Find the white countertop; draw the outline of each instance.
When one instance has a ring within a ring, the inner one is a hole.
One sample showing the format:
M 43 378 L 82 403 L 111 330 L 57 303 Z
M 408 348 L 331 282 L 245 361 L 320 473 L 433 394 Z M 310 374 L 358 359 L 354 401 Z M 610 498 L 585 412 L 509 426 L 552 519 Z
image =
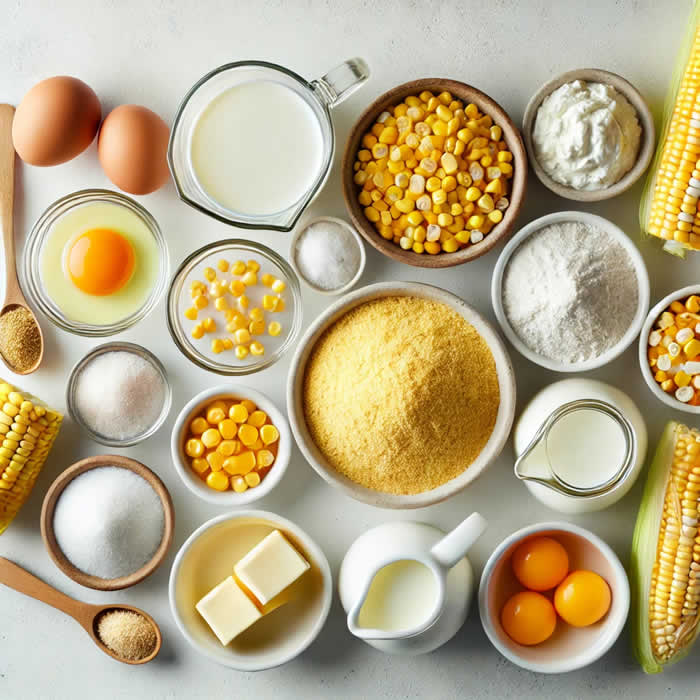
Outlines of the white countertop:
M 269 0 L 245 3 L 204 0 L 196 2 L 67 0 L 50 4 L 0 1 L 0 101 L 17 103 L 36 81 L 54 74 L 73 74 L 93 86 L 106 110 L 125 102 L 145 104 L 171 122 L 182 96 L 205 72 L 228 61 L 253 58 L 279 62 L 313 79 L 347 58 L 360 55 L 370 64 L 372 79 L 334 112 L 334 121 L 341 148 L 351 125 L 365 105 L 391 86 L 417 77 L 451 77 L 471 83 L 493 96 L 519 124 L 529 96 L 548 78 L 573 67 L 601 67 L 622 74 L 641 90 L 658 117 L 690 4 L 688 0 L 489 1 L 457 0 L 443 2 L 331 0 L 317 2 Z M 0 541 L 0 555 L 9 557 L 67 593 L 91 602 L 123 601 L 147 609 L 161 624 L 165 644 L 157 661 L 141 668 L 126 668 L 98 652 L 78 625 L 42 604 L 2 587 L 0 595 L 0 696 L 5 700 L 56 698 L 276 698 L 494 698 L 697 698 L 698 671 L 691 657 L 659 677 L 646 677 L 632 658 L 626 633 L 603 659 L 587 669 L 562 676 L 535 675 L 511 665 L 491 646 L 482 630 L 475 604 L 461 633 L 437 653 L 413 659 L 385 656 L 348 635 L 337 596 L 325 629 L 305 654 L 285 667 L 255 675 L 238 673 L 215 665 L 190 649 L 176 628 L 167 603 L 167 577 L 176 550 L 193 529 L 222 510 L 197 500 L 182 484 L 169 461 L 169 432 L 178 409 L 195 393 L 222 380 L 193 366 L 176 350 L 167 332 L 162 301 L 149 319 L 118 337 L 144 344 L 163 360 L 174 386 L 173 412 L 165 426 L 146 444 L 122 451 L 154 468 L 170 489 L 177 510 L 175 543 L 159 572 L 130 590 L 109 594 L 84 589 L 60 573 L 44 551 L 39 532 L 39 511 L 48 485 L 64 468 L 81 457 L 109 451 L 90 441 L 68 420 L 28 502 Z M 560 517 L 535 501 L 513 475 L 510 445 L 484 476 L 449 502 L 415 512 L 385 512 L 350 500 L 321 481 L 296 450 L 282 484 L 259 505 L 288 517 L 306 529 L 325 550 L 335 573 L 346 548 L 365 529 L 390 519 L 419 519 L 448 529 L 477 508 L 491 525 L 470 555 L 478 573 L 490 552 L 507 534 L 527 524 Z M 16 225 L 19 242 L 44 208 L 58 197 L 82 187 L 111 187 L 99 166 L 94 145 L 74 161 L 51 169 L 22 168 Z M 363 284 L 384 280 L 415 280 L 433 283 L 455 292 L 495 321 L 488 296 L 491 271 L 501 248 L 466 266 L 432 271 L 394 264 L 370 248 Z M 154 215 L 165 233 L 174 265 L 201 244 L 233 234 L 231 229 L 179 202 L 172 184 L 154 195 L 138 198 Z M 64 387 L 69 369 L 96 342 L 62 333 L 42 318 L 46 341 L 45 363 L 39 372 L 17 383 L 59 408 L 65 408 Z M 625 195 L 597 205 L 577 205 L 549 194 L 532 175 L 520 225 L 548 212 L 577 207 L 608 217 L 637 239 L 640 184 Z M 664 407 L 643 384 L 634 347 L 610 365 L 589 375 L 615 384 L 635 398 L 647 418 L 652 446 L 668 418 L 689 418 Z M 605 538 L 626 563 L 642 482 L 620 504 L 600 514 L 571 518 Z M 652 301 L 697 279 L 698 259 L 676 260 L 646 241 L 640 244 L 652 279 Z M 559 377 L 525 361 L 510 348 L 518 383 L 519 407 L 540 388 Z M 305 216 L 344 215 L 337 156 L 332 176 Z M 289 358 L 245 380 L 283 404 Z M 330 301 L 304 289 L 306 326 Z M 271 232 L 254 237 L 286 254 L 288 235 Z

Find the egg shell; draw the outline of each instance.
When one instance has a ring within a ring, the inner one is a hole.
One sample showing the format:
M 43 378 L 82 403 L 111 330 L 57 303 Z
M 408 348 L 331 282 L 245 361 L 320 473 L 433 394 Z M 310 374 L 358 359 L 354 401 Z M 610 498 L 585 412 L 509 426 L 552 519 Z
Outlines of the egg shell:
M 151 193 L 160 188 L 169 179 L 169 171 L 167 161 L 167 151 L 169 136 L 169 127 L 156 113 L 142 106 L 134 105 L 121 105 L 110 112 L 103 122 L 98 139 L 98 154 L 100 162 L 106 175 L 118 188 L 128 193 L 140 195 Z
M 79 79 L 68 76 L 58 76 L 43 80 L 34 86 L 24 97 L 16 110 L 12 128 L 12 137 L 15 150 L 24 162 L 37 166 L 53 166 L 73 159 L 88 147 L 97 133 L 101 116 L 101 107 L 98 97 L 90 87 Z

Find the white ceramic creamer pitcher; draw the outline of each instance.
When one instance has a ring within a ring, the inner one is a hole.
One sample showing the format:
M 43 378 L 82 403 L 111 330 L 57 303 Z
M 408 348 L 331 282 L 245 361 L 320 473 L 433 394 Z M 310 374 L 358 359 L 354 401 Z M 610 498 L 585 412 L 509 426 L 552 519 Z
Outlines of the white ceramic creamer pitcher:
M 339 591 L 342 604 L 347 613 L 347 625 L 352 634 L 383 651 L 400 654 L 421 654 L 436 649 L 456 634 L 466 618 L 473 588 L 473 573 L 465 554 L 486 529 L 487 522 L 479 513 L 474 513 L 448 534 L 430 525 L 413 522 L 394 522 L 381 525 L 366 532 L 351 545 L 342 563 L 339 578 Z

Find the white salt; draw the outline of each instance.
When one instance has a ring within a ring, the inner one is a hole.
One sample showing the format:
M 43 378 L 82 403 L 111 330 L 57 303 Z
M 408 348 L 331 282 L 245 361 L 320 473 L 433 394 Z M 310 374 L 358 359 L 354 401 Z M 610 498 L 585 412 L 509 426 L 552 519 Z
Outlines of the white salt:
M 128 469 L 114 466 L 105 466 L 86 471 L 68 484 L 57 501 L 54 513 L 53 526 L 58 546 L 70 562 L 84 573 L 106 579 L 118 578 L 134 573 L 152 559 L 162 540 L 164 528 L 164 512 L 159 496 L 146 480 Z
M 75 391 L 75 405 L 82 421 L 94 432 L 112 440 L 125 440 L 133 438 L 147 431 L 158 419 L 162 411 L 166 396 L 166 387 L 161 374 L 151 362 L 135 353 L 127 351 L 113 351 L 97 355 L 78 374 Z
M 361 251 L 357 240 L 351 231 L 341 224 L 325 219 L 316 222 L 307 227 L 300 235 L 296 243 L 294 254 L 296 265 L 302 276 L 313 285 L 323 290 L 330 291 L 338 289 L 350 283 L 357 273 L 361 264 Z

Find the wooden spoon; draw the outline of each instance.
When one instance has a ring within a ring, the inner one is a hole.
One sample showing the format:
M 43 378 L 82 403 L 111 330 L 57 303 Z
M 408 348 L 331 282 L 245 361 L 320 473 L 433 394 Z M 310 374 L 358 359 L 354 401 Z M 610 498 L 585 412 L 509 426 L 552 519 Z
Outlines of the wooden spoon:
M 81 602 L 69 597 L 31 574 L 24 569 L 4 557 L 0 557 L 0 583 L 53 607 L 72 617 L 84 628 L 101 651 L 120 662 L 132 665 L 141 665 L 154 659 L 159 652 L 162 644 L 162 636 L 158 625 L 150 616 L 140 609 L 122 604 L 100 605 L 93 605 Z M 102 642 L 97 633 L 97 623 L 101 615 L 106 612 L 123 610 L 136 613 L 143 616 L 153 627 L 156 634 L 156 644 L 152 653 L 145 658 L 134 660 L 126 659 L 117 655 Z
M 15 152 L 12 140 L 12 124 L 15 108 L 8 104 L 0 104 L 0 227 L 2 231 L 4 248 L 6 289 L 4 302 L 0 311 L 0 316 L 16 308 L 24 308 L 29 312 L 39 332 L 40 348 L 36 362 L 29 368 L 16 368 L 10 365 L 1 351 L 0 358 L 9 369 L 15 373 L 22 375 L 30 374 L 38 368 L 43 358 L 44 346 L 43 334 L 35 315 L 29 307 L 20 287 L 16 269 L 16 258 L 13 229 L 14 185 Z

